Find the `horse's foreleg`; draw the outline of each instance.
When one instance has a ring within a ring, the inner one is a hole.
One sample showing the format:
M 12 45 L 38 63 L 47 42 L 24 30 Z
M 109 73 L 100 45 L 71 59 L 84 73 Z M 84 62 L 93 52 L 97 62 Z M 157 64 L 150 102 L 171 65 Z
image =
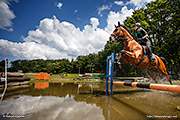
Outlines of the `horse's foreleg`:
M 155 75 L 149 70 L 147 70 L 147 72 L 153 80 L 157 83 L 158 83 L 158 81 Z
M 126 63 L 128 64 L 129 62 L 127 58 L 127 57 L 124 52 L 121 52 L 120 56 L 121 54 L 121 59 Z
M 128 51 L 124 51 L 124 55 L 125 53 L 128 57 L 132 58 L 136 58 L 136 54 L 133 52 Z

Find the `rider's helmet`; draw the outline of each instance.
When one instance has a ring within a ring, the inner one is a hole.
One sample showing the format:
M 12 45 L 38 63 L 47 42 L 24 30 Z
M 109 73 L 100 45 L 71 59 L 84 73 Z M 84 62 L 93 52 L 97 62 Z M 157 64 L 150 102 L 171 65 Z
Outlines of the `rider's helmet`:
M 135 23 L 134 26 L 138 26 L 141 27 L 141 24 L 139 23 Z

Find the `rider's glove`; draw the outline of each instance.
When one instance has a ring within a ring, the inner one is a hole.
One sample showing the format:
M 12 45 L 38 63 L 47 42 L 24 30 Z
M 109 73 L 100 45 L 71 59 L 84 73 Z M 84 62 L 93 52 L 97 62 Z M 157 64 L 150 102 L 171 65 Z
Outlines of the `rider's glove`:
M 141 41 L 143 39 L 141 38 L 137 38 L 138 41 Z

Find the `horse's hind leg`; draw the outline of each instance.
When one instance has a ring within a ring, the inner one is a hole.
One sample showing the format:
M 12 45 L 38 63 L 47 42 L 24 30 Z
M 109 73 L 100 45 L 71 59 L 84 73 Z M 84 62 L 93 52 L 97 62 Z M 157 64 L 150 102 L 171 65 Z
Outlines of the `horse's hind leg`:
M 169 81 L 171 85 L 173 85 L 171 81 L 171 79 L 168 74 L 167 71 L 164 73 L 168 78 L 168 82 Z
M 157 69 L 164 75 L 166 75 L 170 84 L 173 85 L 171 81 L 171 79 L 168 74 L 167 71 L 163 70 L 159 68 Z
M 157 77 L 149 70 L 147 70 L 147 72 L 153 80 L 157 83 L 158 83 Z
M 157 68 L 162 74 L 167 76 L 169 83 L 172 85 L 171 79 L 168 74 L 167 71 L 165 64 L 166 63 L 162 61 L 164 60 L 160 60 L 162 59 L 158 57 L 158 61 L 159 65 L 158 64 Z
M 164 75 L 166 75 L 170 84 L 173 85 L 169 76 L 167 72 L 167 71 L 166 67 L 164 63 L 161 59 L 162 58 L 158 58 L 159 62 L 159 66 L 158 64 L 157 69 Z

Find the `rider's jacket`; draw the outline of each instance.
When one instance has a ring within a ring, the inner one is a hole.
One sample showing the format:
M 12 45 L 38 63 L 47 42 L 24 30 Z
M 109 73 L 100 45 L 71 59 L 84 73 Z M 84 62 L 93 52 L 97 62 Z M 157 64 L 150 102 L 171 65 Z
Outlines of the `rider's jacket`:
M 147 35 L 147 32 L 142 28 L 141 27 L 137 33 L 137 31 L 136 29 L 134 33 L 136 38 L 141 38 L 145 36 L 146 35 Z M 141 40 L 143 41 L 137 41 L 141 44 L 142 43 L 146 43 L 147 42 L 149 38 L 147 37 L 144 39 Z

